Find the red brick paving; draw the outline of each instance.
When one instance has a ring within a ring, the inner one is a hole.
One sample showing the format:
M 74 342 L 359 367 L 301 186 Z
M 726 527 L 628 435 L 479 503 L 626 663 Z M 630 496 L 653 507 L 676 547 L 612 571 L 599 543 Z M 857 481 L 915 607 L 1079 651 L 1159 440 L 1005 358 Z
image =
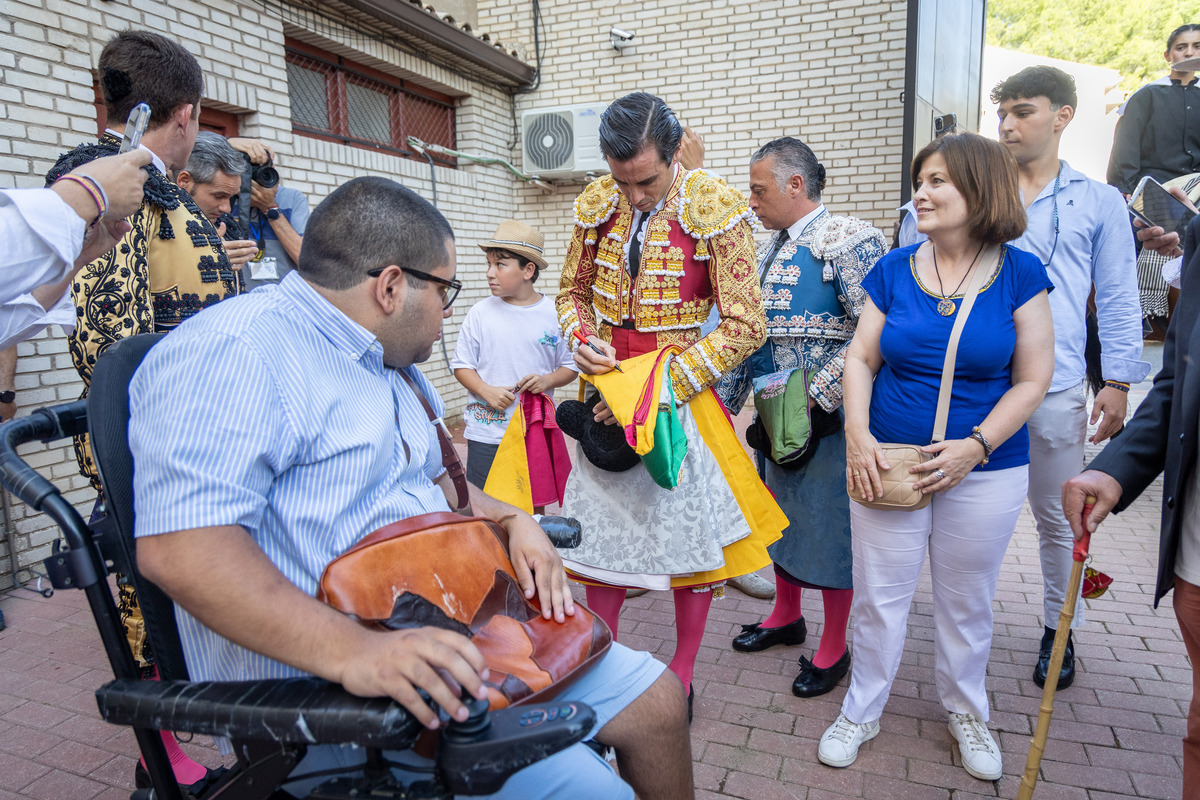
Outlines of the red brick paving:
M 1008 551 L 996 600 L 996 635 L 989 670 L 994 732 L 1004 754 L 1005 777 L 993 784 L 973 780 L 962 769 L 933 686 L 931 597 L 927 573 L 920 586 L 909 621 L 909 641 L 878 738 L 864 746 L 855 765 L 839 771 L 816 762 L 816 741 L 837 713 L 844 687 L 824 697 L 802 700 L 789 694 L 799 655 L 812 655 L 824 621 L 817 594 L 805 610 L 810 640 L 804 645 L 751 654 L 733 653 L 727 645 L 743 623 L 764 619 L 770 604 L 731 591 L 714 605 L 696 669 L 696 718 L 692 730 L 697 797 L 802 800 L 874 799 L 953 800 L 1015 796 L 1041 696 L 1030 675 L 1041 628 L 1041 580 L 1032 518 L 1025 512 Z M 1059 695 L 1036 796 L 1037 800 L 1114 800 L 1118 798 L 1179 798 L 1181 793 L 1180 741 L 1190 694 L 1190 668 L 1170 607 L 1152 608 L 1161 486 L 1155 485 L 1128 512 L 1107 522 L 1093 543 L 1096 564 L 1115 579 L 1107 596 L 1088 603 L 1088 623 L 1078 634 L 1078 674 L 1074 685 Z M 49 599 L 19 589 L 0 596 L 8 629 L 0 633 L 0 798 L 118 800 L 130 794 L 136 746 L 130 732 L 99 722 L 91 692 L 110 676 L 81 592 L 59 592 Z M 673 610 L 668 593 L 651 593 L 626 603 L 619 638 L 668 661 L 673 647 Z M 185 749 L 208 766 L 222 762 L 211 742 L 199 738 Z

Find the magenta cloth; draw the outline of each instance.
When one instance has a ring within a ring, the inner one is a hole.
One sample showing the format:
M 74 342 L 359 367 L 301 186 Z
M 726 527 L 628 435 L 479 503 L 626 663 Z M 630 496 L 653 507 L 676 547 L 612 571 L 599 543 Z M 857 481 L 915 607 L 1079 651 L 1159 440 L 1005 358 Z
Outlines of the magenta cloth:
M 521 399 L 525 425 L 524 433 L 533 507 L 562 503 L 566 483 L 571 467 L 564 436 L 557 424 L 555 416 L 555 407 L 551 399 L 545 394 L 522 393 Z

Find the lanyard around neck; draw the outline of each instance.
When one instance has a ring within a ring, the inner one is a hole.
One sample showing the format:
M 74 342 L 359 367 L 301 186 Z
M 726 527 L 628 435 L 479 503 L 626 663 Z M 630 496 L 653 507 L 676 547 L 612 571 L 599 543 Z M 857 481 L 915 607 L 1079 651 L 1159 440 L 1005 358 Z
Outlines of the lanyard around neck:
M 1057 174 L 1052 192 L 1052 224 L 1054 237 L 1051 252 L 1043 264 L 1044 269 L 1048 269 L 1056 251 L 1060 231 L 1058 197 L 1061 186 L 1061 181 L 1064 169 L 1064 165 L 1060 161 L 1060 166 Z

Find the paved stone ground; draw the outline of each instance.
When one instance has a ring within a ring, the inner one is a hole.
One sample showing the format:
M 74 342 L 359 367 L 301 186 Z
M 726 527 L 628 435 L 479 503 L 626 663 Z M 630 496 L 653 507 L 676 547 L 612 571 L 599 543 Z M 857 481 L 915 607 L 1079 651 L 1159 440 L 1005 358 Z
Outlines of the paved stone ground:
M 1008 551 L 996 600 L 996 634 L 988 673 L 993 712 L 991 726 L 1004 752 L 1005 776 L 996 783 L 979 782 L 966 774 L 947 730 L 933 681 L 931 594 L 927 574 L 910 615 L 908 644 L 878 738 L 864 746 L 855 765 L 841 771 L 816 762 L 817 739 L 838 712 L 845 686 L 822 698 L 800 700 L 789 693 L 799 654 L 811 656 L 824 622 L 818 598 L 808 605 L 809 643 L 755 654 L 736 654 L 728 647 L 740 624 L 763 619 L 770 604 L 731 591 L 713 605 L 696 672 L 697 697 L 692 736 L 698 797 L 809 800 L 872 798 L 939 800 L 1015 796 L 1042 695 L 1030 678 L 1041 629 L 1041 580 L 1032 518 L 1025 512 Z M 1078 676 L 1073 686 L 1059 694 L 1036 796 L 1040 800 L 1111 800 L 1122 797 L 1177 798 L 1181 796 L 1181 741 L 1190 694 L 1190 667 L 1169 606 L 1152 609 L 1160 488 L 1156 484 L 1128 511 L 1102 528 L 1093 545 L 1096 564 L 1115 579 L 1109 594 L 1088 604 L 1088 624 L 1078 633 Z M 131 790 L 136 746 L 130 732 L 99 722 L 92 691 L 110 676 L 81 592 L 59 592 L 48 600 L 23 589 L 0 595 L 8 629 L 0 633 L 0 800 L 124 800 Z M 622 641 L 668 660 L 673 648 L 673 607 L 668 593 L 651 593 L 626 603 Z M 191 755 L 211 767 L 221 762 L 210 741 L 184 744 Z

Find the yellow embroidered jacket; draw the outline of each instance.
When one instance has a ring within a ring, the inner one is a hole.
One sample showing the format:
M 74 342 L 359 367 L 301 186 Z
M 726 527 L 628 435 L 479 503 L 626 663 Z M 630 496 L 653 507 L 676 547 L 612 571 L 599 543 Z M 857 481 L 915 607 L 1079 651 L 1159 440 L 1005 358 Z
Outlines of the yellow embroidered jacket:
M 611 341 L 613 327 L 631 319 L 637 332 L 655 332 L 659 349 L 674 344 L 684 349 L 671 365 L 673 390 L 682 403 L 713 384 L 757 349 L 766 339 L 766 324 L 758 279 L 751 223 L 753 216 L 740 192 L 700 169 L 689 172 L 679 169 L 661 208 L 647 221 L 641 268 L 632 282 L 626 267 L 625 246 L 630 237 L 633 208 L 609 175 L 593 181 L 575 200 L 575 227 L 563 270 L 556 305 L 562 332 L 575 348 L 574 329 Z M 717 328 L 702 338 L 699 331 L 715 302 L 721 318 Z

